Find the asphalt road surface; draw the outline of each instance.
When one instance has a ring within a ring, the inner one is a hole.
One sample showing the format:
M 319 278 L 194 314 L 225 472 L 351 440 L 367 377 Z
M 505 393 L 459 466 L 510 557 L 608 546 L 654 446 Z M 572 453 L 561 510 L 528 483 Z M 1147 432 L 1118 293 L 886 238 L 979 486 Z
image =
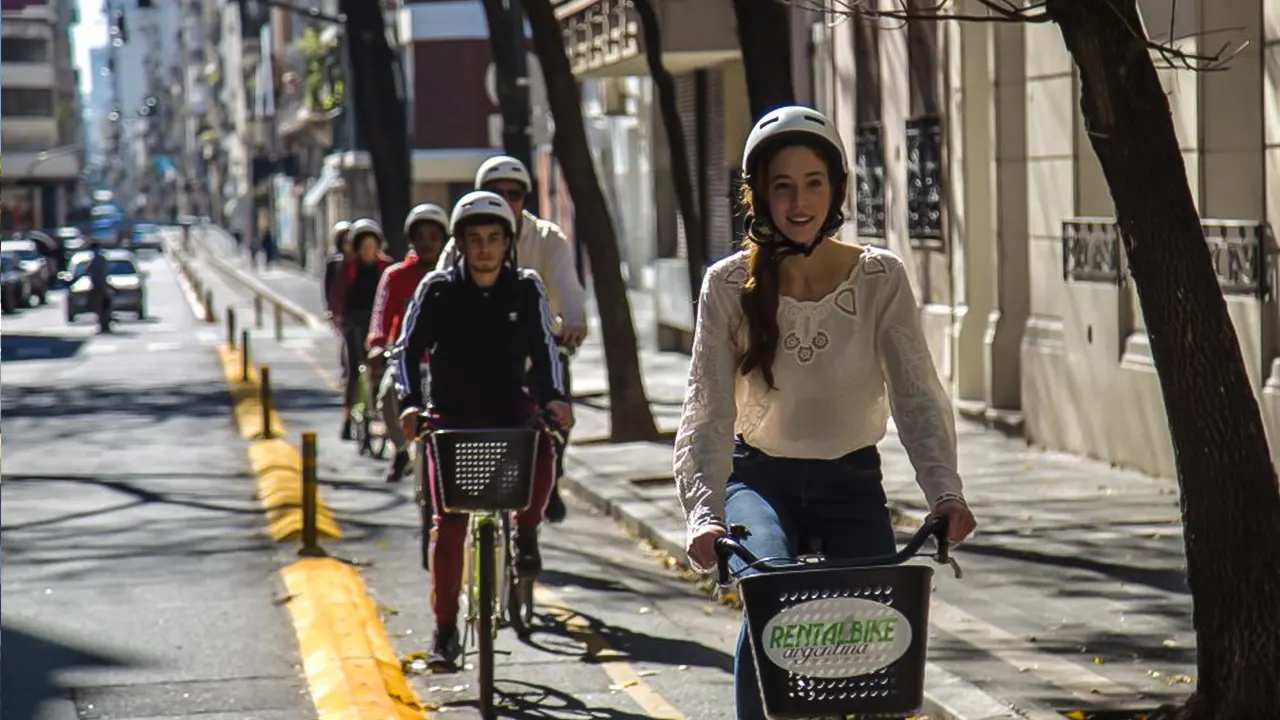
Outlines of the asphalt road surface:
M 196 324 L 165 259 L 152 254 L 143 261 L 149 274 L 149 320 L 121 319 L 114 334 L 98 335 L 92 317 L 67 325 L 59 293 L 49 306 L 5 317 L 2 328 L 4 465 L 2 482 L 3 624 L 4 644 L 0 712 L 5 719 L 180 718 L 206 717 L 224 720 L 294 720 L 315 716 L 300 672 L 297 644 L 285 610 L 277 605 L 279 550 L 265 539 L 241 440 L 232 430 L 225 384 L 212 346 L 218 335 Z

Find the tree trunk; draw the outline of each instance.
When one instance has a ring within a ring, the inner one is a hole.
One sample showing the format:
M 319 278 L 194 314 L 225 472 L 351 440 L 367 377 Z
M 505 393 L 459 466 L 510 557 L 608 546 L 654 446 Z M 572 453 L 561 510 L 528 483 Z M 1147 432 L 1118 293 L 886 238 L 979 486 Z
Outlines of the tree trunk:
M 1145 33 L 1134 0 L 1049 0 L 1047 7 L 1080 71 L 1081 106 L 1090 140 L 1106 178 L 1146 324 L 1170 428 L 1181 494 L 1188 579 L 1193 597 L 1198 650 L 1198 688 L 1187 707 L 1188 717 L 1245 720 L 1280 717 L 1280 495 L 1255 392 L 1248 378 L 1235 330 L 1215 275 L 1183 163 L 1167 99 L 1147 49 Z
M 659 106 L 670 152 L 675 193 L 685 232 L 691 301 L 696 305 L 702 281 L 702 272 L 707 263 L 707 250 L 704 227 L 695 198 L 686 141 L 679 113 L 674 79 L 664 66 L 662 60 L 661 27 L 652 0 L 633 0 L 633 5 L 640 19 L 647 63 L 650 75 L 657 90 Z
M 524 13 L 518 0 L 482 0 L 489 31 L 491 53 L 495 70 L 495 82 L 503 124 L 503 145 L 505 153 L 520 160 L 533 173 L 532 140 L 530 132 L 530 101 L 527 69 L 524 62 L 526 50 L 523 25 Z M 531 188 L 525 202 L 526 209 L 537 215 L 537 187 Z
M 585 244 L 593 273 L 593 285 L 600 317 L 610 396 L 611 441 L 620 442 L 657 439 L 658 434 L 642 379 L 636 337 L 627 290 L 622 277 L 616 233 L 593 164 L 581 111 L 580 94 L 567 57 L 560 26 L 549 0 L 526 0 L 526 12 L 532 31 L 536 54 L 543 68 L 548 100 L 555 124 L 553 147 L 573 199 L 579 240 Z
M 790 19 L 791 6 L 774 0 L 733 0 L 734 10 L 747 83 L 749 104 L 753 118 L 757 120 L 774 108 L 795 104 L 795 95 L 791 67 Z
M 408 247 L 402 231 L 402 224 L 410 208 L 411 171 L 405 106 L 399 90 L 397 76 L 398 59 L 389 46 L 380 3 L 367 0 L 340 0 L 340 10 L 346 17 L 345 27 L 352 78 L 346 91 L 352 92 L 359 133 L 370 154 L 376 186 L 381 223 L 386 237 L 388 253 L 397 258 L 403 258 Z

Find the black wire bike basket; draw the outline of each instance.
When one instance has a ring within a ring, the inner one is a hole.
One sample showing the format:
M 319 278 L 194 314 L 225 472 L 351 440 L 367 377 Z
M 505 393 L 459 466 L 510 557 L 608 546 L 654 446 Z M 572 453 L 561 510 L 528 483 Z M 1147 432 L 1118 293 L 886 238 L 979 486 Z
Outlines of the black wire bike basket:
M 801 565 L 764 571 L 738 580 L 767 717 L 776 720 L 837 716 L 910 716 L 922 707 L 932 569 L 922 565 L 805 568 Z
M 512 511 L 524 509 L 532 503 L 533 487 L 533 474 L 538 446 L 539 430 L 514 428 L 513 429 L 441 430 L 432 433 L 431 438 L 439 494 L 444 512 L 459 513 L 478 511 Z

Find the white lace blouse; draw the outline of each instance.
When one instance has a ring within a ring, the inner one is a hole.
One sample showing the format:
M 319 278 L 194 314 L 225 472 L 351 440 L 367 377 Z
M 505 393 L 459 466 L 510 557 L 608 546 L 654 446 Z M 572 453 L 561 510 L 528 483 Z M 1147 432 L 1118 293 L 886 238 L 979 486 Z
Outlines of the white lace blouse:
M 879 442 L 885 436 L 890 410 L 930 507 L 944 497 L 962 497 L 962 484 L 957 471 L 956 432 L 951 402 L 939 379 L 920 326 L 919 311 L 901 260 L 889 251 L 868 246 L 846 280 L 821 300 L 808 302 L 781 297 L 778 313 L 780 340 L 774 367 L 776 392 L 770 390 L 758 372 L 743 377 L 737 365 L 745 340 L 745 320 L 740 305 L 741 288 L 748 276 L 745 252 L 736 254 L 713 265 L 706 274 L 701 291 L 686 398 L 675 444 L 674 474 L 691 537 L 723 517 L 726 482 L 731 472 L 734 433 L 742 434 L 746 442 L 771 456 L 830 460 Z

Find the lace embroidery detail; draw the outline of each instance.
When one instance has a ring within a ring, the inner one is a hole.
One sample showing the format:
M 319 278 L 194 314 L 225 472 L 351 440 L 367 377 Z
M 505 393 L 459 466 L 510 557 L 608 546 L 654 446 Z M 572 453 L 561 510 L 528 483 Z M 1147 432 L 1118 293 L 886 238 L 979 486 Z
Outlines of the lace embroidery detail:
M 782 309 L 784 331 L 782 333 L 781 347 L 785 351 L 792 354 L 800 364 L 807 364 L 813 361 L 818 354 L 831 346 L 830 336 L 819 324 L 830 312 L 831 306 L 824 302 L 818 304 L 786 304 Z

